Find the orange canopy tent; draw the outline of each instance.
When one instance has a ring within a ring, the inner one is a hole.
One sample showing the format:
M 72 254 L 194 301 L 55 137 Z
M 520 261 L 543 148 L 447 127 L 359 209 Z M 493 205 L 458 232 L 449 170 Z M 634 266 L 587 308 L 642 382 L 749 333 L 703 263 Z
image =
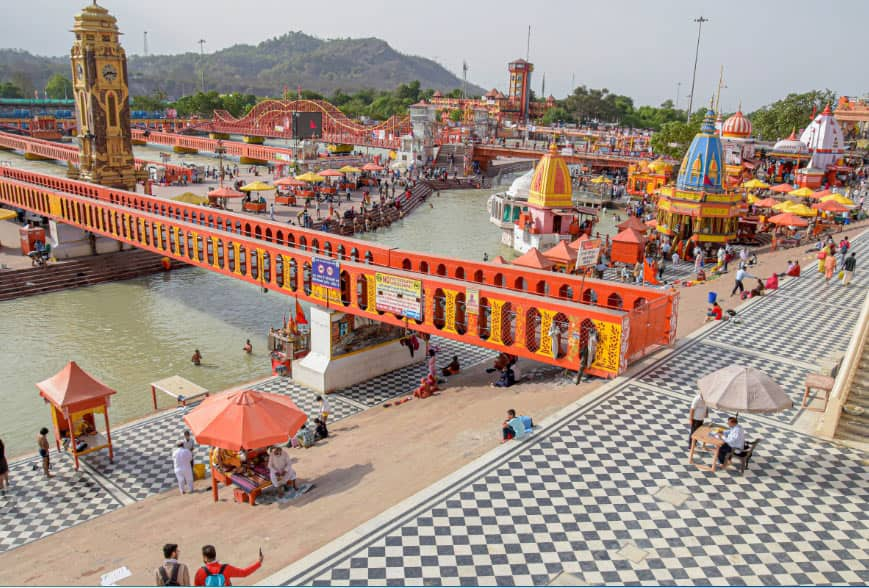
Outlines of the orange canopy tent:
M 567 242 L 562 240 L 558 242 L 555 246 L 544 252 L 542 256 L 551 261 L 557 266 L 563 266 L 568 273 L 574 268 L 578 254 L 576 250 L 570 248 Z
M 782 213 L 769 218 L 769 222 L 778 225 L 783 226 L 804 227 L 808 226 L 808 221 L 798 215 L 790 213 Z
M 777 185 L 768 189 L 774 192 L 782 193 L 786 194 L 794 190 L 793 185 L 786 183 L 781 184 Z
M 70 361 L 63 369 L 53 376 L 36 384 L 39 393 L 51 407 L 51 411 L 57 449 L 60 450 L 62 440 L 68 438 L 76 469 L 79 467 L 79 456 L 105 448 L 109 449 L 109 461 L 113 462 L 113 450 L 111 440 L 108 413 L 110 398 L 116 391 L 94 378 L 77 365 L 74 361 Z M 94 414 L 103 413 L 105 424 L 105 436 L 97 433 Z M 78 450 L 82 443 L 86 445 Z
M 642 234 L 646 232 L 650 228 L 638 217 L 631 215 L 624 221 L 617 225 L 618 231 L 623 231 L 627 229 L 632 229 Z
M 575 251 L 579 251 L 582 242 L 589 239 L 587 234 L 583 233 L 575 240 L 569 243 L 568 246 L 571 249 Z
M 644 236 L 634 229 L 628 228 L 618 233 L 612 240 L 611 255 L 611 261 L 634 264 L 643 259 L 643 250 L 645 242 Z
M 497 264 L 506 264 L 507 262 L 503 256 L 499 255 L 498 255 L 490 261 L 490 263 Z
M 542 255 L 537 248 L 533 247 L 530 250 L 521 256 L 513 260 L 512 264 L 520 266 L 538 269 L 549 269 L 553 267 L 554 263 Z

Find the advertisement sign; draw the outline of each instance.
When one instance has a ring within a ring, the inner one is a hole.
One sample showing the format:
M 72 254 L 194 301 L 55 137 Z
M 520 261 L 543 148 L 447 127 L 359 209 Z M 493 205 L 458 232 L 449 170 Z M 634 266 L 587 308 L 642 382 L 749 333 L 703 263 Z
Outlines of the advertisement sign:
M 385 274 L 377 272 L 375 276 L 375 286 L 376 290 L 375 301 L 375 306 L 378 311 L 388 312 L 416 320 L 422 320 L 422 281 Z
M 479 289 L 473 288 L 467 288 L 466 292 L 465 309 L 467 314 L 479 315 Z
M 317 138 L 322 137 L 322 112 L 295 112 L 293 116 L 292 127 L 293 125 L 292 134 L 294 138 L 302 139 Z
M 311 280 L 312 284 L 323 286 L 327 288 L 340 289 L 340 267 L 337 261 L 330 259 L 313 258 L 312 275 Z
M 594 266 L 597 262 L 601 248 L 601 240 L 597 239 L 593 240 L 587 240 L 581 241 L 577 256 L 576 269 L 579 269 Z

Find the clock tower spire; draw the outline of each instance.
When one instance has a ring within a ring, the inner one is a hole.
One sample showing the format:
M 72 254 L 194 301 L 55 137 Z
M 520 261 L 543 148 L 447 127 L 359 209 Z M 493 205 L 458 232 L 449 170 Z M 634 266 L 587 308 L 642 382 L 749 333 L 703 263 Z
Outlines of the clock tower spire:
M 83 180 L 132 191 L 136 190 L 136 173 L 131 140 L 129 94 L 125 51 L 118 42 L 120 34 L 114 17 L 94 0 L 93 4 L 87 6 L 75 17 L 72 32 L 76 35 L 71 51 L 72 78 L 76 105 L 77 128 L 80 141 L 80 176 Z

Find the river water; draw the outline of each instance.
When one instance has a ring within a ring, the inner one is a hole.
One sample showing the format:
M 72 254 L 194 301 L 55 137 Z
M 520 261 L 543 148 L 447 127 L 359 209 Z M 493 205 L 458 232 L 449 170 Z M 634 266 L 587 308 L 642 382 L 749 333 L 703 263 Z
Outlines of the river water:
M 110 418 L 116 424 L 146 415 L 152 409 L 149 383 L 176 374 L 214 391 L 270 374 L 266 349 L 268 327 L 280 325 L 283 315 L 289 313 L 294 300 L 205 270 L 191 268 L 178 271 L 15 300 L 0 302 L 0 341 L 0 372 L 5 376 L 0 392 L 0 435 L 10 456 L 32 451 L 36 433 L 41 426 L 50 427 L 49 412 L 33 384 L 51 376 L 71 359 L 119 392 L 113 397 Z M 499 255 L 512 259 L 513 251 L 500 245 L 498 228 L 489 222 L 485 204 L 491 190 L 442 191 L 406 218 L 379 232 L 366 234 L 362 238 L 390 246 L 474 260 Z M 4 153 L 2 159 L 29 170 L 64 175 L 65 167 L 49 163 L 27 161 L 16 155 Z M 137 156 L 157 160 L 158 149 L 136 147 Z M 189 358 L 197 347 L 203 354 L 203 366 L 193 366 Z M 251 340 L 255 353 L 246 356 L 241 350 L 246 338 Z M 202 156 L 185 156 L 190 161 L 214 164 L 212 159 Z M 157 397 L 164 407 L 172 404 L 169 396 Z

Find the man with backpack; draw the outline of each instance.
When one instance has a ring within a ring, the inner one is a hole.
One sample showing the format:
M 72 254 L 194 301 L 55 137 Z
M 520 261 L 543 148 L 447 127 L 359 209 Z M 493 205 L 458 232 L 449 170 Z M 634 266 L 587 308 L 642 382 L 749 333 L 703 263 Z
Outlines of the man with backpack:
M 194 581 L 194 586 L 231 586 L 230 578 L 235 577 L 246 577 L 258 570 L 261 566 L 263 559 L 262 551 L 260 548 L 258 561 L 246 568 L 240 568 L 227 564 L 222 564 L 216 560 L 216 548 L 212 545 L 205 545 L 202 549 L 202 553 L 204 565 L 197 570 Z
M 188 567 L 184 564 L 178 562 L 178 544 L 165 544 L 163 547 L 164 563 L 156 569 L 156 586 L 190 586 L 190 579 Z

